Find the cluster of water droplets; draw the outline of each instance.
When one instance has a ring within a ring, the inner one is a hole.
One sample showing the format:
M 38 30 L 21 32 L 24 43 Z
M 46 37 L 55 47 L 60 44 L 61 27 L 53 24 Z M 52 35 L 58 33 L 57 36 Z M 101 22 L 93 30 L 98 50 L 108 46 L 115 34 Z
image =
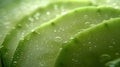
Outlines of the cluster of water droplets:
M 92 50 L 93 44 L 92 46 L 92 42 L 89 41 L 88 44 L 89 45 L 88 49 L 91 50 Z
M 37 12 L 32 16 L 31 16 L 28 18 L 29 22 L 34 22 L 35 20 L 39 20 L 40 16 L 40 14 L 41 13 Z
M 40 15 L 41 14 L 37 12 L 34 16 L 35 20 L 39 20 Z

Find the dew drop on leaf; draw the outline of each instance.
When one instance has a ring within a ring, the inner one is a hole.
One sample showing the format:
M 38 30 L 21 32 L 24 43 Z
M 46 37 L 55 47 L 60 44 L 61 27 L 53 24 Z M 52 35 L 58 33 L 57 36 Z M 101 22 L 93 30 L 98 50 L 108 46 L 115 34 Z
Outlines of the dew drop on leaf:
M 100 57 L 100 61 L 103 62 L 105 62 L 111 59 L 111 56 L 108 54 L 102 54 Z
M 64 9 L 63 9 L 61 13 L 61 15 L 63 15 L 67 13 Z
M 48 11 L 45 13 L 48 15 L 50 15 L 50 12 Z
M 115 55 L 120 55 L 120 53 L 118 52 L 116 52 Z
M 54 5 L 54 9 L 57 10 L 58 8 L 58 6 L 56 5 Z
M 35 21 L 34 20 L 34 18 L 30 17 L 27 19 L 31 22 Z
M 95 24 L 90 24 L 90 28 L 91 27 L 95 26 Z
M 55 29 L 54 32 L 57 32 Z
M 18 61 L 13 61 L 14 64 L 18 63 L 16 62 Z
M 34 16 L 35 19 L 38 20 L 40 16 L 40 13 L 37 12 Z

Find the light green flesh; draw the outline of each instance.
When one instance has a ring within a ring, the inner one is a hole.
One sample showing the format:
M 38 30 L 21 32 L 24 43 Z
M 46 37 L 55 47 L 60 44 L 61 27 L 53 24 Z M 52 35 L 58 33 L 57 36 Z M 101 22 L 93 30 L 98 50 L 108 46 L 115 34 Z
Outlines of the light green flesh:
M 93 3 L 99 6 L 108 6 L 120 9 L 120 0 L 91 0 Z
M 64 46 L 62 51 L 61 51 L 57 60 L 56 63 L 55 67 L 109 67 L 105 65 L 107 64 L 106 63 L 113 60 L 120 58 L 120 31 L 119 33 L 120 29 L 120 18 L 115 18 L 117 19 L 112 19 L 108 21 L 106 21 L 100 24 L 95 26 L 96 27 L 92 27 L 77 35 L 76 35 L 74 39 L 65 44 L 67 46 Z M 115 64 L 120 64 L 120 59 L 118 62 L 117 59 Z M 111 67 L 118 67 L 116 66 L 108 66 Z
M 25 39 L 20 42 L 14 55 L 11 67 L 29 67 L 53 67 L 58 54 L 61 49 L 63 43 L 67 41 L 71 38 L 77 33 L 83 31 L 85 29 L 95 25 L 105 20 L 107 20 L 111 18 L 118 17 L 119 17 L 120 13 L 120 11 L 116 9 L 103 7 L 99 8 L 95 7 L 85 7 L 87 8 L 82 8 L 72 11 L 67 14 L 56 19 L 50 22 L 43 25 L 39 28 L 25 37 Z
M 45 22 L 47 22 L 54 18 L 59 17 L 57 16 L 62 15 L 69 11 L 69 10 L 74 9 L 80 7 L 89 6 L 92 4 L 89 2 L 54 2 L 56 3 L 51 3 L 51 4 L 44 8 L 41 8 L 37 10 L 32 14 L 28 16 L 27 16 L 22 20 L 19 22 L 15 28 L 16 29 L 13 29 L 10 33 L 5 39 L 5 40 L 2 45 L 5 46 L 1 49 L 2 53 L 2 58 L 5 60 L 3 60 L 5 65 L 8 65 L 5 67 L 9 67 L 10 64 L 14 53 L 18 44 L 19 40 L 23 38 L 25 36 L 30 32 L 33 32 L 36 27 L 39 26 Z

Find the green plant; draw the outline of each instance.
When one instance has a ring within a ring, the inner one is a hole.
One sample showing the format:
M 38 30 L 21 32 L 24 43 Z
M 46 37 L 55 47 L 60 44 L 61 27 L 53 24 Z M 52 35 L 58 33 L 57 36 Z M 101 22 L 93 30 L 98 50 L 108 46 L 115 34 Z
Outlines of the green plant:
M 106 28 L 101 26 L 106 25 L 103 23 L 110 23 L 110 24 L 119 26 L 119 20 L 120 14 L 119 5 L 119 0 L 110 0 L 112 1 L 104 0 L 79 0 L 81 1 L 75 0 L 63 0 L 65 1 L 59 0 L 9 0 L 0 0 L 0 31 L 0 47 L 1 67 L 54 67 L 55 64 L 58 67 L 63 67 L 64 65 L 62 66 L 58 65 L 63 61 L 66 61 L 66 65 L 68 64 L 71 66 L 64 66 L 67 67 L 74 67 L 72 63 L 69 63 L 70 61 L 71 56 L 66 55 L 64 54 L 64 50 L 66 50 L 69 45 L 66 45 L 66 43 L 71 45 L 75 43 L 71 43 L 76 39 L 76 36 L 81 36 L 80 39 L 83 40 L 89 35 L 93 35 L 97 32 L 95 32 L 98 28 L 100 25 L 104 30 Z M 119 61 L 115 58 L 114 60 L 108 60 L 111 62 L 106 62 L 106 66 L 111 66 L 110 63 L 114 64 L 114 67 L 120 66 L 119 65 Z M 106 41 L 111 41 L 112 37 L 107 37 L 103 36 L 106 38 L 101 37 L 105 42 L 105 38 L 109 39 Z M 92 60 L 91 62 L 87 62 L 85 65 L 83 62 L 83 67 L 89 67 L 86 65 L 92 64 Z M 119 31 L 119 27 L 113 27 L 115 28 L 111 27 L 109 28 L 113 28 L 109 30 L 115 30 Z M 78 52 L 82 52 L 76 48 L 70 47 L 74 49 L 69 49 L 71 50 L 76 49 L 74 50 Z M 88 35 L 87 31 L 88 33 L 90 28 L 94 33 L 93 34 L 89 33 Z M 99 43 L 94 40 L 93 41 L 100 44 L 101 44 L 102 39 L 100 41 L 98 36 Z M 58 58 L 63 58 L 67 56 L 68 60 L 63 59 L 63 60 Z M 119 32 L 116 32 L 118 33 L 114 36 L 119 36 Z M 99 62 L 93 65 L 93 67 L 95 67 L 95 65 L 99 64 Z M 85 37 L 82 36 L 85 36 L 81 33 L 86 33 Z M 100 32 L 96 33 L 100 35 Z M 78 67 L 81 66 L 79 63 Z M 94 28 L 96 30 L 94 31 L 93 30 Z M 119 46 L 117 43 L 118 47 L 119 49 Z M 119 42 L 119 39 L 115 39 L 118 40 Z M 99 66 L 102 65 L 101 63 Z M 87 43 L 87 42 L 88 41 L 84 42 Z M 114 50 L 116 50 L 115 47 Z M 105 44 L 104 42 L 102 43 Z M 72 55 L 72 50 L 71 53 Z M 89 61 L 89 56 L 88 59 Z

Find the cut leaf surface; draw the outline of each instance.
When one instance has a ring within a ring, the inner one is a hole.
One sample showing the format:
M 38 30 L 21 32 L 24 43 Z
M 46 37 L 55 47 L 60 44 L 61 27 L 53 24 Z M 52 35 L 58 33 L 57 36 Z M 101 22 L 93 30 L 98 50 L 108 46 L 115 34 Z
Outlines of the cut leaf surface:
M 95 26 L 96 27 L 91 27 L 91 28 L 84 31 L 85 32 L 79 33 L 79 34 L 75 36 L 75 38 L 67 43 L 66 42 L 66 46 L 63 47 L 63 49 L 59 55 L 59 56 L 56 62 L 56 66 L 54 67 L 109 67 L 105 65 L 107 64 L 105 63 L 109 63 L 107 62 L 120 58 L 120 37 L 119 39 L 120 33 L 120 18 L 115 18 L 117 19 L 112 19 L 108 21 L 106 21 Z M 111 67 L 119 67 L 116 65 L 115 64 L 119 64 L 118 60 L 115 61 L 118 61 L 114 64 L 112 64 L 115 66 L 108 66 Z

